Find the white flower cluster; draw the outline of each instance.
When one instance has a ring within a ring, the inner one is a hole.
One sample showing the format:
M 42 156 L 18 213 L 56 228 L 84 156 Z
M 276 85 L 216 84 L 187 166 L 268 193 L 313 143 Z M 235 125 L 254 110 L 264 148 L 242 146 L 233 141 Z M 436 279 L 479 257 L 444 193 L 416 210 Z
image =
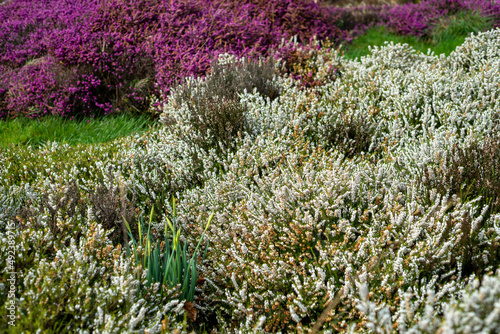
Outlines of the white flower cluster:
M 432 289 L 429 289 L 423 301 L 411 302 L 412 295 L 411 291 L 405 292 L 402 297 L 402 301 L 399 306 L 397 322 L 399 332 L 412 334 L 423 333 L 492 333 L 498 332 L 500 317 L 500 270 L 495 276 L 485 276 L 481 283 L 477 278 L 473 280 L 459 291 L 458 297 L 442 303 L 438 310 L 436 303 L 439 298 Z M 359 283 L 359 293 L 360 297 L 357 301 L 357 308 L 367 317 L 366 329 L 375 333 L 393 333 L 393 328 L 390 309 L 383 302 L 379 305 L 369 301 L 368 295 L 368 287 L 366 283 Z M 412 326 L 407 326 L 407 322 L 412 322 L 413 318 L 416 318 Z M 355 332 L 353 327 L 348 331 L 351 333 Z M 423 308 L 421 312 L 415 311 L 419 308 Z

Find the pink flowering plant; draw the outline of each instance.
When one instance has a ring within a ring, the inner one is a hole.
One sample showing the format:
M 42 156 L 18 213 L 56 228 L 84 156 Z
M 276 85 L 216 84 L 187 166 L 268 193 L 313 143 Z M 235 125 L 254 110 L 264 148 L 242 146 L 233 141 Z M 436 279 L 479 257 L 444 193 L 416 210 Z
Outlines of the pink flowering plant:
M 29 2 L 20 0 L 8 2 L 0 7 L 1 35 L 0 54 L 0 87 L 2 116 L 23 114 L 36 118 L 46 114 L 73 115 L 93 115 L 98 112 L 111 113 L 122 110 L 143 111 L 148 107 L 152 97 L 167 92 L 184 77 L 206 75 L 211 61 L 219 54 L 229 52 L 239 56 L 265 54 L 284 39 L 296 36 L 305 41 L 314 36 L 321 38 L 331 37 L 340 42 L 346 33 L 335 25 L 336 14 L 308 0 L 292 1 L 247 1 L 236 6 L 230 1 L 178 1 L 144 0 L 132 4 L 122 0 L 91 1 L 84 3 L 53 0 Z M 58 78 L 58 72 L 65 73 L 65 78 Z M 23 76 L 23 82 L 19 82 L 17 76 Z
M 152 100 L 167 95 L 171 88 L 189 76 L 201 77 L 208 73 L 210 64 L 219 54 L 230 53 L 239 56 L 267 56 L 274 50 L 279 50 L 283 40 L 296 36 L 299 42 L 307 44 L 313 36 L 320 40 L 327 39 L 335 45 L 346 43 L 370 24 L 381 23 L 397 33 L 424 36 L 431 32 L 439 18 L 465 10 L 473 10 L 491 18 L 498 24 L 500 17 L 500 5 L 488 0 L 430 0 L 415 4 L 371 8 L 369 17 L 351 14 L 361 9 L 346 9 L 324 6 L 310 0 L 246 0 L 238 3 L 228 0 L 142 0 L 132 3 L 122 0 L 87 1 L 37 0 L 12 0 L 0 5 L 0 117 L 24 115 L 34 118 L 49 114 L 65 116 L 91 116 L 122 111 L 142 112 L 155 109 Z

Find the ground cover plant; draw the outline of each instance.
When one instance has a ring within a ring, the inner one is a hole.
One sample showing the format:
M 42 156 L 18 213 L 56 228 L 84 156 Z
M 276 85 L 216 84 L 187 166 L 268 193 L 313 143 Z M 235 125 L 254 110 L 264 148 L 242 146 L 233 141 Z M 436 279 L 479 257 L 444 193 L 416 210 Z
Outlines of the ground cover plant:
M 166 332 L 249 333 L 308 332 L 495 333 L 500 327 L 500 212 L 498 183 L 500 172 L 500 47 L 500 28 L 471 36 L 448 57 L 419 53 L 407 45 L 393 44 L 373 48 L 369 55 L 351 61 L 336 48 L 298 46 L 296 70 L 311 69 L 311 85 L 287 70 L 286 63 L 261 60 L 242 59 L 229 54 L 221 55 L 210 76 L 185 80 L 160 102 L 162 128 L 99 145 L 73 146 L 48 142 L 39 148 L 12 146 L 0 150 L 1 266 L 17 272 L 15 326 L 8 327 L 10 274 L 2 271 L 0 291 L 2 330 L 13 332 Z M 171 255 L 182 247 L 182 268 L 197 268 L 194 276 L 180 272 L 191 284 L 175 284 L 157 271 Z M 244 84 L 224 85 L 220 82 L 239 83 L 239 74 L 272 73 L 264 83 L 258 81 L 251 90 Z M 228 107 L 206 116 L 206 91 L 215 101 L 227 102 Z M 220 125 L 240 130 L 230 137 L 213 131 Z M 9 258 L 9 240 L 16 257 Z

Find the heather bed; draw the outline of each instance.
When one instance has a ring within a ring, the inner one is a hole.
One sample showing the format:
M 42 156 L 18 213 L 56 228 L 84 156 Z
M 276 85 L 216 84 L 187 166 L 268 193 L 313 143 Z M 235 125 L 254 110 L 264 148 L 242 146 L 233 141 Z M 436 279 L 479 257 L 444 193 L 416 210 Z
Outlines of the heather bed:
M 241 7 L 230 1 L 140 1 L 137 8 L 122 0 L 84 2 L 45 0 L 32 7 L 21 1 L 6 1 L 1 7 L 0 114 L 37 118 L 47 114 L 60 114 L 70 120 L 125 111 L 156 115 L 162 124 L 143 133 L 98 144 L 93 139 L 79 145 L 57 142 L 0 147 L 0 265 L 5 269 L 0 276 L 0 329 L 12 332 L 152 332 L 243 333 L 316 332 L 495 333 L 500 327 L 500 112 L 500 29 L 471 36 L 449 56 L 418 52 L 407 45 L 393 44 L 372 48 L 368 55 L 352 61 L 338 48 L 372 23 L 428 43 L 499 25 L 500 7 L 492 1 L 430 1 L 393 7 L 366 7 L 362 10 L 325 8 L 308 1 L 245 1 Z M 13 327 L 9 323 L 8 268 L 16 272 L 16 316 Z M 186 44 L 171 43 L 179 33 L 185 36 Z M 16 15 L 2 21 L 15 9 Z M 472 16 L 475 25 L 466 27 Z
M 6 223 L 16 225 L 16 270 L 21 273 L 18 283 L 18 319 L 10 331 L 135 332 L 169 332 L 175 328 L 199 332 L 306 332 L 320 319 L 325 320 L 321 331 L 427 333 L 441 332 L 494 332 L 499 328 L 500 190 L 498 184 L 500 174 L 499 101 L 500 29 L 470 37 L 448 57 L 421 54 L 402 44 L 373 49 L 371 55 L 352 62 L 331 48 L 296 49 L 307 55 L 297 68 L 313 75 L 308 81 L 271 71 L 287 64 L 262 61 L 258 63 L 225 54 L 206 79 L 191 79 L 170 92 L 170 98 L 160 103 L 163 127 L 142 135 L 119 139 L 109 144 L 78 146 L 47 144 L 39 149 L 15 147 L 0 150 L 0 194 L 2 242 L 6 242 Z M 175 289 L 147 284 L 147 273 L 123 248 L 122 217 L 132 223 L 151 212 L 152 235 L 162 236 L 167 218 L 173 222 L 172 196 L 177 199 L 175 219 L 191 255 L 213 212 L 204 240 L 209 242 L 205 260 L 200 257 L 193 304 L 179 299 Z M 257 89 L 245 91 L 248 70 L 270 79 L 250 83 Z M 6 304 L 7 275 L 3 272 L 0 298 Z M 329 300 L 339 300 L 331 313 L 321 317 Z M 1 266 L 6 267 L 6 249 L 2 246 Z
M 58 114 L 69 117 L 130 110 L 143 111 L 149 106 L 151 96 L 159 97 L 186 76 L 206 74 L 212 59 L 221 53 L 229 52 L 239 55 L 265 55 L 270 48 L 295 35 L 306 41 L 315 34 L 319 38 L 329 37 L 339 41 L 346 37 L 346 32 L 335 25 L 336 14 L 310 1 L 244 1 L 235 6 L 234 2 L 225 0 L 198 1 L 188 0 L 173 1 L 145 0 L 131 4 L 124 0 L 89 1 L 84 4 L 78 1 L 45 0 L 35 2 L 40 6 L 32 6 L 30 1 L 8 1 L 0 7 L 0 21 L 2 25 L 0 69 L 0 116 L 15 116 L 22 114 L 34 118 L 49 114 Z

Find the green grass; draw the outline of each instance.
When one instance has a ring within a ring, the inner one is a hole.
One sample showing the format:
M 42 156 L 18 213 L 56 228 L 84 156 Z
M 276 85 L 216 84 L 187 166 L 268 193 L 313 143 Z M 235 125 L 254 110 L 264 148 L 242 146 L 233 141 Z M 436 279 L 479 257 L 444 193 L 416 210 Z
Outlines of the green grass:
M 381 26 L 374 27 L 367 30 L 365 34 L 360 36 L 347 46 L 345 54 L 346 58 L 353 59 L 370 54 L 368 46 L 383 46 L 385 42 L 404 43 L 408 44 L 416 50 L 426 53 L 430 48 L 436 55 L 445 54 L 447 57 L 457 46 L 462 45 L 465 40 L 470 34 L 491 29 L 493 26 L 491 19 L 484 17 L 474 12 L 462 12 L 449 17 L 443 18 L 437 22 L 429 37 L 423 38 L 419 38 L 412 36 L 406 36 L 398 35 Z
M 123 114 L 119 115 L 93 119 L 75 120 L 70 120 L 54 116 L 49 116 L 39 119 L 34 120 L 22 117 L 14 119 L 0 121 L 0 147 L 6 147 L 10 145 L 31 145 L 35 147 L 40 146 L 49 141 L 56 141 L 60 143 L 67 143 L 71 145 L 84 144 L 95 144 L 108 142 L 118 138 L 145 131 L 156 124 L 146 116 L 136 116 L 128 114 Z
M 413 36 L 400 36 L 389 31 L 384 27 L 379 26 L 368 29 L 365 34 L 360 36 L 354 40 L 351 44 L 347 45 L 345 55 L 346 58 L 353 59 L 368 55 L 370 52 L 368 48 L 370 46 L 383 46 L 386 41 L 397 43 L 407 43 L 417 50 L 425 52 L 431 47 L 430 43 L 422 41 Z
M 434 28 L 431 36 L 433 45 L 442 46 L 447 44 L 446 42 L 454 41 L 454 45 L 458 43 L 458 45 L 462 44 L 463 40 L 472 33 L 489 30 L 493 28 L 493 21 L 491 18 L 485 17 L 476 12 L 461 12 L 449 17 L 442 18 Z

